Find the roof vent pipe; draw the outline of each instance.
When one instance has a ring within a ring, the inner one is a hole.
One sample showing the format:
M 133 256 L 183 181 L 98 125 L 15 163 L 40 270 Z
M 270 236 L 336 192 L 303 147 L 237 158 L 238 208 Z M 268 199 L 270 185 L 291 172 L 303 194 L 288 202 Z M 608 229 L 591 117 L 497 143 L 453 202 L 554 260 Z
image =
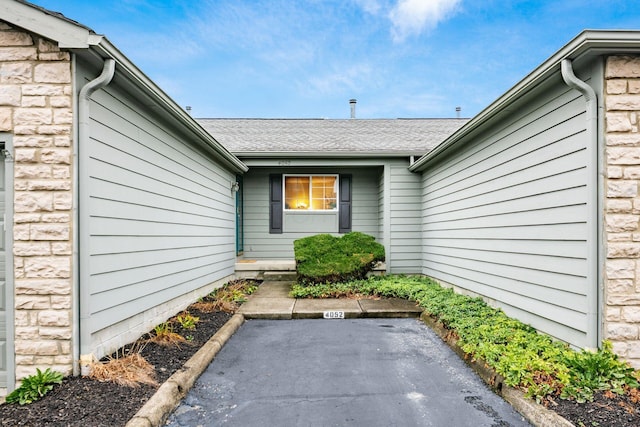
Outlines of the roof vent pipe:
M 350 117 L 351 119 L 355 119 L 356 117 L 356 104 L 357 100 L 355 99 L 351 99 L 349 100 L 350 106 Z
M 456 114 L 456 118 L 460 119 L 461 108 L 462 107 L 458 106 L 455 108 Z

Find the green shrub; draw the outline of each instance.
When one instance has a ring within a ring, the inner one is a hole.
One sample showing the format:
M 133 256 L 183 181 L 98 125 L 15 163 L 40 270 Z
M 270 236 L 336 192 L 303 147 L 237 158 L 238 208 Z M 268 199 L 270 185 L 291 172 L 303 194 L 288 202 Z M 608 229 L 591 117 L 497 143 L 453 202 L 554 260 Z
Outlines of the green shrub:
M 298 283 L 305 285 L 311 285 L 323 283 L 331 283 L 362 279 L 368 274 L 379 261 L 384 261 L 385 257 L 383 246 L 375 241 L 374 237 L 358 232 L 352 232 L 340 237 L 325 234 L 321 234 L 307 237 L 294 241 L 294 247 L 298 277 Z
M 29 376 L 23 379 L 20 386 L 6 396 L 6 402 L 11 403 L 18 402 L 20 405 L 29 404 L 39 399 L 52 390 L 55 384 L 59 384 L 63 381 L 63 376 L 61 373 L 52 371 L 48 368 L 43 372 L 37 369 L 37 374 Z

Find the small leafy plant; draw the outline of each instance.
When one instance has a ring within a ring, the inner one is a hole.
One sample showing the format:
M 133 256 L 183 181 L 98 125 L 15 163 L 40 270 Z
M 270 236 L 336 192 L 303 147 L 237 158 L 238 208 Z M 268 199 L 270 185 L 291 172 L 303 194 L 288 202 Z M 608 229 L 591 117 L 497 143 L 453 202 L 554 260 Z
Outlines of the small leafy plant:
M 155 335 L 150 339 L 150 341 L 160 345 L 169 347 L 174 345 L 178 347 L 187 340 L 179 334 L 174 332 L 171 322 L 165 322 L 155 326 L 154 331 Z
M 189 330 L 193 330 L 196 329 L 196 324 L 200 321 L 199 317 L 194 316 L 187 312 L 185 313 L 177 316 L 176 319 L 183 329 Z
M 52 371 L 48 368 L 43 372 L 38 368 L 36 374 L 27 377 L 23 379 L 21 385 L 16 389 L 6 396 L 6 403 L 13 403 L 17 402 L 21 405 L 29 404 L 41 398 L 47 393 L 52 390 L 55 384 L 59 384 L 63 381 L 63 376 L 60 372 Z

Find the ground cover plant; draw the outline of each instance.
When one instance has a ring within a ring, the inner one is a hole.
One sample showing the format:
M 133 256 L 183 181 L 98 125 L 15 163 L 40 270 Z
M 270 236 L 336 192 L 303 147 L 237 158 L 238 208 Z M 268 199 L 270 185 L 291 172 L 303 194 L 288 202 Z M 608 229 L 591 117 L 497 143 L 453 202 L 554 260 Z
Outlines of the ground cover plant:
M 320 234 L 299 239 L 294 242 L 294 246 L 297 274 L 297 283 L 304 285 L 311 285 L 340 282 L 365 278 L 368 272 L 372 271 L 378 262 L 384 261 L 385 257 L 384 246 L 376 242 L 374 237 L 360 232 L 351 232 L 339 237 L 328 234 Z
M 41 398 L 29 404 L 9 403 L 0 405 L 0 426 L 109 426 L 124 426 L 155 392 L 159 386 L 186 363 L 192 355 L 214 335 L 232 316 L 232 311 L 226 312 L 216 309 L 220 304 L 217 296 L 232 293 L 237 301 L 244 299 L 258 288 L 255 281 L 239 280 L 229 283 L 215 292 L 202 298 L 177 315 L 150 331 L 135 342 L 127 345 L 100 361 L 93 361 L 89 376 L 63 378 L 60 384 L 52 384 L 52 389 Z M 157 339 L 158 334 L 162 335 L 171 332 L 182 339 Z M 36 379 L 34 387 L 45 382 Z
M 577 425 L 640 426 L 640 395 L 637 372 L 612 352 L 610 343 L 604 342 L 601 349 L 576 352 L 567 346 L 539 333 L 533 328 L 507 316 L 501 310 L 490 307 L 481 299 L 457 294 L 425 277 L 381 276 L 368 279 L 335 284 L 323 284 L 312 287 L 294 286 L 291 295 L 297 298 L 310 297 L 347 297 L 364 294 L 413 300 L 419 303 L 426 313 L 441 323 L 457 341 L 468 358 L 481 360 L 503 377 L 505 384 L 523 390 L 527 395 L 561 414 Z

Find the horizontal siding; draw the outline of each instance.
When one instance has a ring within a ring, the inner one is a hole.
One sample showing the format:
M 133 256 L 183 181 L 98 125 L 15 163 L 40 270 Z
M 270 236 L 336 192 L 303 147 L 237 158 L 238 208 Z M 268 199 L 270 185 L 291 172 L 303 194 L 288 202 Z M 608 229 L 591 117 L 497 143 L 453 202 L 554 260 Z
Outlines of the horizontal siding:
M 587 344 L 589 282 L 587 276 L 589 264 L 595 261 L 590 251 L 590 231 L 595 225 L 589 223 L 589 192 L 596 189 L 587 188 L 588 176 L 594 171 L 587 158 L 585 135 L 585 102 L 577 93 L 558 83 L 516 113 L 504 118 L 500 127 L 490 129 L 460 150 L 427 169 L 422 178 L 422 273 L 491 299 L 507 312 L 549 334 L 578 346 Z
M 294 259 L 293 240 L 318 233 L 312 229 L 306 232 L 285 232 L 281 234 L 269 234 L 269 220 L 268 216 L 269 196 L 269 175 L 275 173 L 303 173 L 352 174 L 352 231 L 359 231 L 378 238 L 379 220 L 378 211 L 379 207 L 379 192 L 378 181 L 380 172 L 378 168 L 351 169 L 347 168 L 327 169 L 270 169 L 252 168 L 244 177 L 244 257 L 248 259 Z M 336 227 L 335 234 L 339 235 Z
M 408 170 L 408 161 L 393 161 L 390 168 L 390 189 L 389 193 L 390 201 L 390 239 L 389 272 L 396 274 L 416 274 L 421 272 L 422 246 L 421 228 L 422 224 L 421 197 L 421 179 L 420 175 L 412 173 Z
M 93 95 L 91 106 L 91 139 L 83 158 L 88 170 L 88 200 L 81 200 L 81 233 L 89 233 L 88 246 L 82 248 L 82 264 L 89 282 L 80 284 L 89 288 L 89 329 L 92 334 L 147 311 L 151 317 L 154 308 L 233 274 L 235 262 L 235 201 L 229 185 L 236 177 L 208 154 L 194 147 L 171 129 L 162 125 L 162 121 L 119 90 L 118 85 L 111 85 Z M 101 334 L 102 341 L 111 339 Z M 95 349 L 101 343 L 92 343 Z

